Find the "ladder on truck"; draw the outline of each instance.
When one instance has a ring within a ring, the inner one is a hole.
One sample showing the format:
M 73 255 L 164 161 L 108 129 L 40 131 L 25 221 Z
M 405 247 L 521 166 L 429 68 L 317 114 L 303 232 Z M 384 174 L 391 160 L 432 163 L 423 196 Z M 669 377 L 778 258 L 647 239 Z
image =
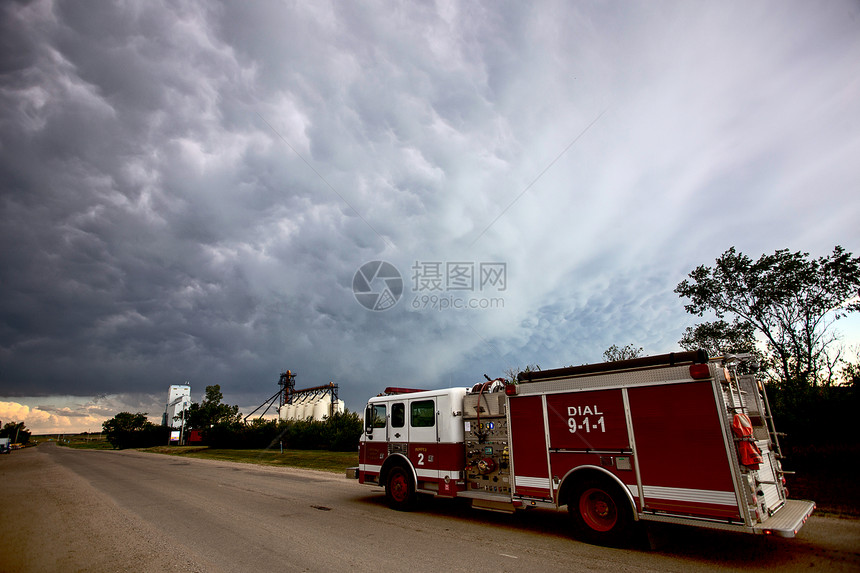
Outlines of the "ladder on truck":
M 772 515 L 783 506 L 787 498 L 783 483 L 784 472 L 781 468 L 782 453 L 765 389 L 752 375 L 738 375 L 738 366 L 751 359 L 750 355 L 728 355 L 723 358 L 725 384 L 723 389 L 728 416 L 731 425 L 739 414 L 745 416 L 747 421 L 756 420 L 752 424 L 752 435 L 740 436 L 732 431 L 736 452 L 745 446 L 741 442 L 752 442 L 762 455 L 762 465 L 753 466 L 754 472 L 740 463 L 741 471 L 753 478 L 758 495 L 764 495 L 767 516 Z M 764 428 L 764 435 L 755 436 L 758 428 Z
M 767 393 L 761 382 L 750 377 L 751 387 L 745 390 L 741 386 L 741 377 L 738 373 L 738 365 L 752 360 L 752 354 L 738 354 L 722 357 L 727 371 L 725 376 L 727 384 L 724 389 L 727 408 L 733 413 L 743 413 L 749 415 L 750 411 L 743 394 L 751 395 L 751 399 L 756 402 L 756 413 L 762 417 L 769 441 L 773 444 L 772 450 L 778 459 L 783 459 L 779 439 L 779 435 L 785 435 L 776 431 Z

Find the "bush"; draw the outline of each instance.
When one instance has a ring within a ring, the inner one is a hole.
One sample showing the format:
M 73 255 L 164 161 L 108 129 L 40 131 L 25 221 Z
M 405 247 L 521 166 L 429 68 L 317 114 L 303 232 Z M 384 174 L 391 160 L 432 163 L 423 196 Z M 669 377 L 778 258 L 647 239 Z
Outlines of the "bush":
M 111 419 L 104 422 L 102 427 L 107 439 L 115 449 L 136 448 L 142 448 L 165 444 L 169 437 L 170 428 L 165 426 L 158 426 L 148 421 L 145 413 L 135 413 L 121 412 Z
M 258 449 L 277 447 L 282 443 L 284 448 L 307 450 L 353 451 L 357 449 L 360 436 L 363 430 L 362 420 L 356 413 L 348 411 L 337 413 L 321 421 L 312 419 L 284 421 L 280 420 L 255 420 L 249 424 L 236 423 L 216 424 L 206 432 L 207 444 L 213 448 Z
M 776 430 L 787 435 L 779 440 L 790 456 L 791 450 L 802 449 L 807 446 L 822 446 L 836 444 L 850 445 L 859 443 L 854 417 L 860 408 L 860 389 L 857 385 L 843 386 L 795 388 L 786 389 L 769 386 L 767 391 L 771 406 Z

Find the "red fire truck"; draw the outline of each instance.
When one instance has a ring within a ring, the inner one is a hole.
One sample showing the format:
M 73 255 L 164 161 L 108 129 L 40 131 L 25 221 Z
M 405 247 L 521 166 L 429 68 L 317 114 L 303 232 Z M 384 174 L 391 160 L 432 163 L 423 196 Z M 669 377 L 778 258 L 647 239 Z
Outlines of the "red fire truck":
M 763 386 L 750 374 L 742 374 L 750 356 L 727 356 L 710 360 L 702 350 L 520 374 L 517 383 L 489 379 L 472 387 L 422 391 L 394 387 L 369 400 L 365 413 L 365 431 L 359 444 L 359 466 L 351 474 L 364 484 L 384 487 L 389 506 L 402 510 L 412 509 L 418 493 L 469 499 L 473 507 L 505 512 L 536 507 L 561 509 L 567 506 L 577 536 L 595 543 L 618 543 L 627 538 L 634 522 L 664 522 L 743 532 L 793 537 L 815 508 L 814 502 L 788 499 L 781 467 L 779 445 Z

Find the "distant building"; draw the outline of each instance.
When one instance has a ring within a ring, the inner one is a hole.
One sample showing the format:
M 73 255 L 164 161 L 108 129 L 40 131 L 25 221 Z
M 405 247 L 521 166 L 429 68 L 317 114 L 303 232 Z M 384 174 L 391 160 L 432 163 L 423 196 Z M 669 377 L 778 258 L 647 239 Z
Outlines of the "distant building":
M 171 385 L 169 388 L 166 410 L 163 418 L 165 425 L 175 428 L 181 428 L 182 424 L 181 416 L 183 411 L 187 411 L 191 404 L 191 389 L 190 385 Z

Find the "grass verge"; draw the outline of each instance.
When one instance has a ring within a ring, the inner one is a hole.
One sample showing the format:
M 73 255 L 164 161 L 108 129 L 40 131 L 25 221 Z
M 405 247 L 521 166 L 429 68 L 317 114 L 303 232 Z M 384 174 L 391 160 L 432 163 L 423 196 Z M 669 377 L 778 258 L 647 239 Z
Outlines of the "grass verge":
M 53 441 L 61 446 L 79 449 L 95 449 L 99 450 L 108 449 L 112 449 L 112 445 L 100 434 L 80 434 L 78 435 L 67 435 L 58 437 L 46 436 L 38 436 L 31 438 L 31 442 L 39 443 Z
M 284 450 L 282 454 L 279 449 L 215 449 L 204 446 L 156 446 L 149 448 L 144 448 L 139 451 L 170 455 L 265 465 L 304 468 L 344 474 L 346 468 L 358 465 L 358 452 L 335 452 L 323 450 Z M 62 446 L 77 449 L 112 449 L 112 445 L 100 434 L 80 434 L 78 435 L 52 436 L 36 436 L 31 442 L 35 443 L 53 441 Z
M 243 450 L 231 449 L 214 449 L 203 446 L 158 446 L 141 450 L 142 451 L 177 456 L 228 461 L 261 465 L 293 467 L 326 471 L 337 473 L 344 473 L 346 468 L 358 465 L 358 452 L 336 452 L 320 450 L 284 450 L 282 454 L 279 449 L 270 449 L 266 450 L 256 449 Z

